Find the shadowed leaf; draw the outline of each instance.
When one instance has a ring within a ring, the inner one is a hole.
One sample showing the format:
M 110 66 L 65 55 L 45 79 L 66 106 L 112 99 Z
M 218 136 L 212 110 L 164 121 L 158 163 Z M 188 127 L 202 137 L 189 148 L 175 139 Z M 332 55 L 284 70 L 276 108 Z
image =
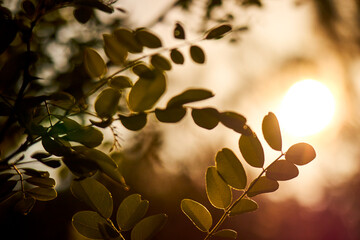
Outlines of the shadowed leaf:
M 179 107 L 175 108 L 171 108 L 161 109 L 156 108 L 155 111 L 156 118 L 161 122 L 169 123 L 173 123 L 178 122 L 184 117 L 186 113 L 186 109 L 184 108 Z
M 221 38 L 223 35 L 232 30 L 232 29 L 231 25 L 227 24 L 223 24 L 210 30 L 209 31 L 206 35 L 205 39 L 214 39 Z
M 225 126 L 239 133 L 248 135 L 249 129 L 245 124 L 246 122 L 246 118 L 243 116 L 237 113 L 229 111 L 228 111 L 220 113 L 219 119 L 220 117 L 220 122 Z
M 285 159 L 297 165 L 304 165 L 310 162 L 316 157 L 316 153 L 313 147 L 310 145 L 306 143 L 298 143 L 293 145 L 288 149 L 288 150 L 285 155 Z
M 36 202 L 35 198 L 31 197 L 25 197 L 27 198 L 23 198 L 14 206 L 14 210 L 19 212 L 25 215 L 26 215 L 31 211 L 34 206 Z
M 143 49 L 143 46 L 136 40 L 134 32 L 132 30 L 124 28 L 119 28 L 114 31 L 114 35 L 121 45 L 123 45 L 129 52 L 134 53 L 141 53 Z
M 121 96 L 120 92 L 116 89 L 112 88 L 108 88 L 104 90 L 97 96 L 97 98 L 95 102 L 95 110 L 99 117 L 104 118 L 109 118 L 113 116 L 116 113 L 118 106 L 119 101 Z
M 124 89 L 125 88 L 129 88 L 133 86 L 133 85 L 129 77 L 125 76 L 116 76 L 109 81 L 109 85 L 113 88 L 120 90 Z
M 286 160 L 279 160 L 274 163 L 267 169 L 266 174 L 267 177 L 274 180 L 281 181 L 289 180 L 298 176 L 299 172 L 297 167 L 292 163 Z
M 262 168 L 264 164 L 264 153 L 263 148 L 260 142 L 255 133 L 249 136 L 245 135 L 241 135 L 240 139 L 239 140 L 239 145 L 240 151 L 247 163 L 253 167 L 260 168 Z
M 206 189 L 207 195 L 211 204 L 215 207 L 220 209 L 224 209 L 227 208 L 230 204 L 232 200 L 232 194 L 231 190 L 229 186 L 222 178 L 217 171 L 215 167 L 210 167 L 207 169 L 206 176 Z
M 184 62 L 184 57 L 182 53 L 178 50 L 176 49 L 172 49 L 170 53 L 170 56 L 172 60 L 175 64 L 183 64 Z
M 75 229 L 82 235 L 89 238 L 96 239 L 102 239 L 103 237 L 99 229 L 99 224 L 108 224 L 106 220 L 97 213 L 92 211 L 80 211 L 82 212 L 78 212 L 73 216 L 72 220 L 72 223 Z
M 176 23 L 173 34 L 174 36 L 174 38 L 179 39 L 185 39 L 185 33 L 184 29 L 181 25 L 180 23 Z
M 135 65 L 132 69 L 133 72 L 141 78 L 153 80 L 156 76 L 156 74 L 154 70 L 149 68 L 146 64 L 142 63 L 138 63 L 140 64 Z
M 150 60 L 151 64 L 156 68 L 162 71 L 166 71 L 171 70 L 172 67 L 170 62 L 164 57 L 158 54 L 156 54 L 152 56 Z
M 190 55 L 194 62 L 201 64 L 205 63 L 205 54 L 203 50 L 198 46 L 194 45 L 190 47 Z
M 135 37 L 138 41 L 140 43 L 144 46 L 150 48 L 158 48 L 162 47 L 162 45 L 161 41 L 155 34 L 151 32 L 147 29 L 141 29 L 135 31 Z
M 119 65 L 123 65 L 126 60 L 128 53 L 126 48 L 120 44 L 114 36 L 109 34 L 103 34 L 104 44 L 104 49 L 106 54 L 113 63 Z
M 144 240 L 151 239 L 162 229 L 166 222 L 168 217 L 164 214 L 158 214 L 145 218 L 135 225 L 135 226 L 131 232 L 131 240 Z
M 241 199 L 238 203 L 234 205 L 232 209 L 231 208 L 230 216 L 233 216 L 241 214 L 248 212 L 250 212 L 254 211 L 258 209 L 258 204 L 254 201 L 253 200 L 244 198 L 245 199 Z
M 53 139 L 48 136 L 43 136 L 42 139 L 42 144 L 45 150 L 51 154 L 58 156 L 64 156 L 70 153 L 69 144 L 69 143 L 65 141 L 58 138 L 55 138 Z
M 51 178 L 44 178 L 34 177 L 30 177 L 32 178 L 27 178 L 26 181 L 27 182 L 37 186 L 47 188 L 51 188 L 55 187 L 55 180 Z
M 272 192 L 276 191 L 279 187 L 279 185 L 277 181 L 270 179 L 265 176 L 261 177 L 257 180 L 256 179 L 252 182 L 250 186 L 252 186 L 250 190 L 249 190 L 247 194 L 250 198 L 259 194 Z M 257 182 L 255 183 L 254 183 L 255 181 Z
M 282 140 L 280 128 L 277 118 L 274 113 L 270 112 L 264 118 L 262 124 L 262 131 L 265 139 L 272 149 L 279 151 L 283 150 L 282 149 Z
M 229 229 L 223 229 L 213 234 L 213 236 L 217 237 L 228 238 L 236 239 L 237 237 L 237 232 L 235 230 Z
M 47 201 L 55 199 L 57 197 L 57 193 L 55 189 L 51 188 L 47 188 L 38 187 L 27 190 L 26 193 L 27 193 L 37 200 L 42 201 Z
M 194 108 L 191 113 L 192 115 L 192 117 L 195 123 L 199 126 L 209 130 L 214 128 L 218 125 L 219 121 L 219 113 L 216 109 L 212 108 L 206 108 L 198 109 Z
M 137 131 L 141 129 L 146 126 L 147 120 L 147 114 L 145 113 L 140 113 L 138 114 L 137 114 L 129 116 L 120 116 L 120 120 L 124 127 L 125 127 L 130 130 L 135 131 Z
M 167 104 L 167 108 L 179 107 L 183 105 L 188 103 L 195 102 L 203 100 L 210 98 L 214 96 L 213 93 L 207 90 L 203 89 L 189 89 L 174 97 L 170 99 L 168 103 Z
M 73 14 L 75 18 L 78 22 L 83 24 L 87 23 L 90 19 L 93 13 L 92 9 L 89 7 L 79 7 L 74 9 Z
M 96 78 L 99 77 L 100 77 L 106 73 L 107 69 L 104 61 L 101 57 L 97 52 L 97 51 L 91 48 L 85 48 L 84 53 L 85 54 L 84 61 L 85 67 L 89 75 Z
M 204 232 L 208 232 L 210 229 L 212 225 L 213 220 L 211 215 L 207 208 L 201 204 L 193 200 L 189 199 L 183 199 L 181 202 L 181 209 L 185 215 L 189 218 L 198 229 Z

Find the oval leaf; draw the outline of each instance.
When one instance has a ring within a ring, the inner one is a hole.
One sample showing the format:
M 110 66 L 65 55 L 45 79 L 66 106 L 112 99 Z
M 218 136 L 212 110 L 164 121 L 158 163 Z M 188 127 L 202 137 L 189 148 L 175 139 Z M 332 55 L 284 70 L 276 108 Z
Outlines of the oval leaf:
M 256 196 L 256 195 L 264 193 L 272 192 L 276 191 L 279 187 L 279 185 L 277 181 L 270 179 L 265 176 L 256 179 L 252 182 L 250 186 L 252 186 L 249 190 L 247 194 L 250 197 Z
M 214 128 L 218 125 L 219 121 L 219 113 L 216 109 L 212 108 L 206 108 L 198 109 L 194 108 L 192 111 L 192 117 L 195 123 L 199 126 L 209 130 Z
M 232 30 L 232 29 L 231 25 L 227 24 L 223 24 L 210 30 L 207 34 L 205 38 L 206 39 L 214 39 L 222 37 L 223 35 Z
M 149 67 L 144 63 L 140 63 L 136 65 L 132 68 L 132 71 L 141 78 L 149 79 L 151 80 L 155 78 L 156 76 L 156 74 L 154 70 Z
M 209 232 L 210 229 L 212 225 L 213 220 L 211 215 L 207 208 L 201 204 L 193 200 L 189 199 L 183 199 L 181 202 L 181 209 L 185 215 L 189 218 L 198 229 L 204 232 Z
M 270 166 L 269 166 L 266 172 L 266 176 L 271 179 L 279 181 L 282 181 L 289 180 L 298 176 L 299 172 L 297 167 L 292 163 L 286 160 L 280 160 L 275 162 Z
M 262 124 L 262 131 L 265 139 L 269 145 L 269 146 L 275 150 L 280 151 L 282 150 L 282 140 L 280 128 L 278 120 L 274 113 L 270 112 L 264 118 Z
M 236 239 L 237 237 L 237 232 L 235 230 L 229 229 L 223 229 L 213 234 L 213 236 L 225 238 L 229 238 Z
M 133 31 L 129 29 L 123 28 L 119 28 L 114 31 L 114 35 L 121 45 L 123 45 L 129 52 L 134 53 L 141 53 L 143 49 L 143 47 L 136 39 Z
M 70 149 L 66 146 L 65 145 L 65 141 L 61 140 L 62 139 L 55 138 L 53 139 L 48 136 L 43 136 L 42 139 L 42 144 L 45 150 L 51 154 L 58 156 L 62 156 L 66 155 L 70 153 Z
M 246 135 L 241 135 L 240 139 L 239 140 L 239 145 L 240 151 L 242 155 L 248 164 L 254 167 L 258 168 L 262 168 L 264 164 L 264 152 L 261 144 L 259 140 L 256 135 L 257 134 L 253 134 L 248 136 Z
M 289 148 L 285 155 L 285 159 L 297 165 L 304 165 L 310 162 L 316 157 L 316 153 L 313 147 L 310 145 L 306 143 L 298 143 L 296 144 L 295 144 Z
M 123 126 L 130 130 L 135 131 L 137 131 L 141 129 L 146 126 L 147 120 L 147 114 L 145 113 L 139 113 L 139 114 L 128 116 L 120 116 L 121 124 L 122 122 Z
M 248 212 L 254 211 L 258 209 L 258 204 L 254 201 L 253 200 L 244 198 L 245 199 L 241 199 L 238 203 L 234 205 L 230 212 L 230 216 L 233 216 Z
M 106 73 L 107 69 L 104 61 L 101 57 L 97 52 L 97 51 L 91 48 L 85 48 L 84 53 L 85 54 L 84 61 L 85 67 L 89 75 L 96 78 L 96 77 L 100 77 Z
M 109 118 L 113 116 L 116 113 L 121 95 L 119 91 L 113 88 L 108 88 L 104 90 L 97 96 L 97 98 L 95 102 L 95 110 L 99 117 L 104 118 Z
M 186 109 L 184 108 L 180 108 L 173 108 L 159 109 L 155 109 L 155 114 L 157 118 L 160 122 L 171 123 L 179 122 L 185 115 L 186 113 Z
M 172 67 L 169 61 L 164 57 L 158 54 L 156 54 L 152 56 L 150 60 L 151 64 L 156 68 L 162 71 L 166 71 L 171 70 Z
M 75 229 L 82 235 L 89 238 L 96 239 L 103 239 L 103 237 L 99 229 L 99 224 L 107 224 L 107 221 L 97 213 L 92 211 L 80 211 L 82 212 L 78 212 L 73 216 L 72 220 L 72 223 Z
M 175 64 L 183 64 L 185 59 L 184 58 L 183 54 L 178 50 L 176 49 L 172 49 L 170 53 L 170 56 L 172 60 Z
M 228 184 L 232 187 L 236 189 L 243 189 L 246 187 L 247 181 L 247 177 L 244 169 L 240 161 L 237 157 L 230 149 L 226 148 L 223 149 L 217 153 L 215 161 L 216 163 L 216 168 L 219 173 L 226 182 Z
M 248 134 L 249 129 L 248 128 L 245 124 L 246 122 L 246 118 L 243 116 L 237 113 L 229 111 L 225 112 L 220 113 L 220 122 L 225 126 L 235 131 L 236 132 L 243 134 Z
M 205 54 L 203 50 L 198 46 L 194 46 L 196 45 L 190 47 L 190 55 L 194 62 L 201 64 L 203 64 L 205 61 Z
M 135 37 L 138 41 L 140 43 L 144 46 L 150 48 L 158 48 L 162 47 L 162 45 L 161 41 L 155 34 L 151 32 L 147 29 L 140 29 L 135 32 Z
M 57 193 L 55 189 L 51 188 L 47 188 L 38 187 L 27 190 L 26 193 L 27 193 L 37 200 L 42 201 L 47 201 L 55 199 L 57 197 Z
M 113 63 L 118 65 L 122 65 L 126 60 L 128 53 L 125 47 L 122 46 L 113 35 L 107 34 L 103 34 L 104 44 L 104 49 L 106 54 Z
M 136 223 L 138 223 L 145 215 L 148 209 L 149 203 L 147 200 L 141 200 L 141 195 L 137 194 L 132 194 L 123 200 L 119 207 L 117 211 L 116 218 L 117 223 L 121 231 L 128 231 L 132 229 Z
M 180 23 L 176 23 L 173 34 L 174 36 L 174 38 L 179 39 L 185 39 L 185 33 L 184 29 L 181 25 Z
M 30 177 L 32 178 L 27 178 L 26 181 L 27 182 L 37 186 L 47 188 L 51 188 L 55 187 L 55 180 L 51 178 L 44 178 L 34 177 Z
M 133 86 L 133 85 L 129 77 L 125 76 L 116 76 L 109 81 L 109 85 L 113 88 L 120 90 L 124 89 L 125 88 L 129 88 Z
M 224 209 L 228 207 L 230 204 L 232 200 L 232 193 L 230 188 L 228 184 L 224 182 L 224 181 L 217 171 L 215 167 L 210 167 L 207 169 L 206 176 L 206 189 L 207 195 L 211 204 L 215 207 L 220 209 Z
M 188 103 L 195 102 L 207 99 L 213 97 L 214 95 L 212 92 L 204 89 L 189 89 L 176 96 L 172 98 L 171 98 L 167 104 L 167 108 L 178 107 Z
M 131 232 L 131 240 L 146 240 L 151 239 L 162 229 L 166 222 L 168 218 L 166 214 L 158 214 L 146 218 L 137 223 Z

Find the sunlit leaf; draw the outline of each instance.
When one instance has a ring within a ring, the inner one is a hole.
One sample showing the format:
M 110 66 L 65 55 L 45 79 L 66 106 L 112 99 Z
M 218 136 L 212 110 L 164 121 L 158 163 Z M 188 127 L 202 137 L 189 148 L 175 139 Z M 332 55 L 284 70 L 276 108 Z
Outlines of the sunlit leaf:
M 104 90 L 97 96 L 97 98 L 95 102 L 95 110 L 99 117 L 104 118 L 109 118 L 113 116 L 116 113 L 121 95 L 119 91 L 113 88 L 108 88 Z
M 109 85 L 113 88 L 120 90 L 124 89 L 125 88 L 129 88 L 133 86 L 133 85 L 129 77 L 125 76 L 116 76 L 109 81 Z
M 120 116 L 120 120 L 124 127 L 125 127 L 130 130 L 135 131 L 137 131 L 141 129 L 146 126 L 147 120 L 147 114 L 145 113 L 138 113 L 140 114 L 136 114 L 129 116 Z
M 55 189 L 51 188 L 47 188 L 37 187 L 35 188 L 33 188 L 26 191 L 27 193 L 37 200 L 42 201 L 47 201 L 55 199 L 57 197 L 57 193 Z
M 154 54 L 156 55 L 152 55 L 150 61 L 153 66 L 158 69 L 162 71 L 166 71 L 171 70 L 172 67 L 171 64 L 166 58 L 159 54 Z
M 148 209 L 149 203 L 147 200 L 141 200 L 141 195 L 137 194 L 132 194 L 124 199 L 121 203 L 117 211 L 116 218 L 117 223 L 121 231 L 128 231 L 132 229 L 135 225 L 137 223 L 144 217 Z
M 46 178 L 34 177 L 30 177 L 32 178 L 27 178 L 26 181 L 27 182 L 37 186 L 47 188 L 51 188 L 55 187 L 55 180 L 51 178 Z
M 197 125 L 206 129 L 210 129 L 209 130 L 214 128 L 218 125 L 219 121 L 219 113 L 216 109 L 212 108 L 205 108 L 199 109 L 193 108 L 191 114 L 194 121 Z
M 250 198 L 259 194 L 272 192 L 276 191 L 279 187 L 279 185 L 277 181 L 267 178 L 269 177 L 264 176 L 257 179 L 256 179 L 252 182 L 250 186 L 252 186 L 249 190 L 247 194 Z
M 183 64 L 184 62 L 184 57 L 182 53 L 178 50 L 176 49 L 172 49 L 170 53 L 170 56 L 172 60 L 175 64 Z
M 92 211 L 80 211 L 82 212 L 78 212 L 73 216 L 72 221 L 72 223 L 75 229 L 82 235 L 89 238 L 96 239 L 102 239 L 103 237 L 99 229 L 99 224 L 108 224 L 106 220 L 97 213 Z
M 235 131 L 236 132 L 243 134 L 248 134 L 249 130 L 247 126 L 245 125 L 246 121 L 246 118 L 243 116 L 237 113 L 229 111 L 225 111 L 227 112 L 222 112 L 219 117 L 222 124 L 228 128 L 229 128 Z
M 233 216 L 241 214 L 248 212 L 250 212 L 254 211 L 258 209 L 258 204 L 254 201 L 250 199 L 244 198 L 238 202 L 238 203 L 234 205 L 232 209 L 231 208 L 230 216 Z
M 223 229 L 213 234 L 213 236 L 217 237 L 228 238 L 236 239 L 237 237 L 237 232 L 235 230 L 229 229 Z
M 124 28 L 119 28 L 114 31 L 114 35 L 119 42 L 120 43 L 130 52 L 133 53 L 141 53 L 143 49 L 143 46 L 136 40 L 134 32 L 132 30 Z
M 282 140 L 280 128 L 277 118 L 274 113 L 270 112 L 264 118 L 262 124 L 262 131 L 265 139 L 272 149 L 279 151 L 283 150 L 282 149 Z
M 27 198 L 22 198 L 22 199 L 18 201 L 14 207 L 14 210 L 23 214 L 26 215 L 31 211 L 34 206 L 36 202 L 35 198 L 31 197 L 25 197 Z
M 184 29 L 181 25 L 180 23 L 176 23 L 173 34 L 174 36 L 174 38 L 179 39 L 185 39 L 185 33 Z
M 103 34 L 104 44 L 104 49 L 106 54 L 113 63 L 119 65 L 123 65 L 126 60 L 128 53 L 126 48 L 118 42 L 116 38 L 112 35 L 108 34 Z
M 211 204 L 215 207 L 220 209 L 224 209 L 228 207 L 230 204 L 232 200 L 232 194 L 231 190 L 229 186 L 222 178 L 217 171 L 215 167 L 210 167 L 207 169 L 206 176 L 206 189 L 207 195 Z
M 269 166 L 266 172 L 266 176 L 271 179 L 279 181 L 282 181 L 289 180 L 298 176 L 299 172 L 298 169 L 293 163 L 286 160 L 280 160 L 275 162 Z
M 205 39 L 216 39 L 221 37 L 228 32 L 232 30 L 232 29 L 231 25 L 227 24 L 222 24 L 224 25 L 221 25 L 212 29 L 206 34 Z
M 135 31 L 135 38 L 144 46 L 150 48 L 158 48 L 162 47 L 162 45 L 161 41 L 155 34 L 151 32 L 147 29 L 140 29 Z
M 189 218 L 198 229 L 204 232 L 208 232 L 209 231 L 211 227 L 213 222 L 212 217 L 210 213 L 206 207 L 199 203 L 193 200 L 189 199 L 183 199 L 181 202 L 181 209 L 185 215 Z
M 222 150 L 217 153 L 215 161 L 216 163 L 216 168 L 219 174 L 220 174 L 227 184 L 236 189 L 243 189 L 246 187 L 247 181 L 247 177 L 244 169 L 240 161 L 237 157 L 231 150 L 227 148 L 223 148 Z
M 109 218 L 111 216 L 113 209 L 113 202 L 111 194 L 104 185 L 97 181 L 91 178 L 87 178 L 77 181 L 73 181 L 71 185 L 71 191 L 73 195 L 77 198 L 82 201 L 105 218 Z
M 239 145 L 240 151 L 246 162 L 250 165 L 257 168 L 262 168 L 264 164 L 264 151 L 262 146 L 260 142 L 255 133 L 251 135 L 241 135 L 240 139 L 239 140 Z
M 205 54 L 203 50 L 198 46 L 194 45 L 190 47 L 190 55 L 194 62 L 201 64 L 203 64 L 205 61 Z
M 158 214 L 145 218 L 135 225 L 135 226 L 131 232 L 131 240 L 144 240 L 151 239 L 162 229 L 166 222 L 168 218 L 166 214 Z
M 107 69 L 104 61 L 101 57 L 97 52 L 97 51 L 91 48 L 85 48 L 84 53 L 85 54 L 84 61 L 85 67 L 89 75 L 96 78 L 96 77 L 100 77 L 106 73 Z
M 156 108 L 155 111 L 156 118 L 161 122 L 169 123 L 173 123 L 178 122 L 184 117 L 186 113 L 186 109 L 181 107 L 176 107 L 178 108 L 170 108 L 162 109 Z
M 316 157 L 316 153 L 313 147 L 310 145 L 306 143 L 298 143 L 293 145 L 288 149 L 288 150 L 285 155 L 285 159 L 297 165 L 304 165 L 310 162 Z
M 207 99 L 213 97 L 214 95 L 213 93 L 207 90 L 203 89 L 189 89 L 176 96 L 172 98 L 171 98 L 167 104 L 167 108 L 179 107 L 183 105 L 188 103 L 195 102 Z

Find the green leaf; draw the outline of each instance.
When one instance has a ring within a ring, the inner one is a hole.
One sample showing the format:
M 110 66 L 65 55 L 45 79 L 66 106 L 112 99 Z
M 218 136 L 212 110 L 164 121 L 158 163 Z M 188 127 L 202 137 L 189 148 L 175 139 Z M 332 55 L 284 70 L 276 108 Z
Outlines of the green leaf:
M 155 78 L 150 80 L 141 78 L 137 81 L 131 90 L 129 94 L 128 101 L 129 106 L 133 111 L 138 112 L 142 112 L 146 110 L 151 109 L 163 94 L 166 88 L 166 78 L 164 74 L 155 70 Z
M 113 202 L 111 194 L 106 187 L 99 182 L 91 178 L 86 178 L 79 181 L 74 180 L 71 185 L 71 191 L 73 195 L 77 198 L 82 201 L 105 218 L 109 218 L 112 214 L 113 208 Z
M 258 180 L 256 179 L 252 182 L 250 186 L 252 186 L 249 190 L 247 194 L 247 196 L 251 197 L 255 196 L 259 194 L 272 192 L 276 191 L 279 187 L 279 185 L 277 181 L 267 178 L 269 177 L 264 176 L 262 178 L 261 176 Z
M 262 168 L 264 164 L 264 152 L 261 144 L 255 133 L 251 135 L 241 135 L 240 139 L 239 140 L 239 145 L 240 151 L 247 163 L 253 167 L 260 168 Z
M 166 222 L 168 218 L 166 214 L 158 214 L 146 218 L 137 223 L 131 232 L 131 240 L 146 240 L 151 239 L 162 229 Z
M 55 189 L 51 188 L 47 188 L 38 187 L 27 190 L 26 193 L 27 193 L 37 200 L 42 201 L 47 201 L 55 199 L 57 197 L 57 193 Z
M 125 88 L 129 88 L 133 86 L 133 85 L 129 77 L 125 76 L 116 76 L 109 81 L 109 85 L 113 88 L 120 90 L 124 89 Z
M 297 167 L 292 163 L 286 160 L 280 160 L 275 162 L 269 166 L 266 172 L 266 176 L 271 179 L 279 181 L 282 181 L 289 180 L 298 176 L 299 172 Z
M 92 211 L 80 211 L 82 212 L 78 212 L 73 216 L 72 221 L 72 223 L 75 229 L 82 235 L 88 238 L 95 239 L 103 239 L 103 237 L 99 229 L 99 224 L 108 224 L 106 220 L 97 213 Z
M 104 44 L 104 49 L 106 54 L 113 63 L 119 65 L 123 65 L 126 60 L 128 53 L 126 48 L 118 42 L 116 38 L 112 35 L 108 34 L 103 34 Z
M 155 110 L 155 114 L 157 118 L 160 122 L 171 123 L 179 122 L 186 114 L 186 109 L 184 108 L 179 107 L 177 108 L 172 108 L 160 109 L 156 108 Z
M 191 113 L 194 121 L 197 125 L 206 129 L 210 129 L 209 130 L 214 128 L 218 125 L 219 121 L 219 113 L 216 109 L 212 108 L 205 108 L 199 109 L 193 108 Z
M 235 230 L 229 229 L 223 229 L 213 234 L 213 236 L 218 237 L 229 238 L 236 239 L 237 237 L 237 232 Z
M 27 178 L 25 181 L 34 185 L 41 187 L 47 188 L 51 188 L 55 187 L 55 180 L 51 178 L 46 178 L 34 177 L 30 177 L 32 178 Z
M 89 75 L 95 78 L 103 76 L 106 73 L 107 69 L 104 61 L 101 57 L 97 52 L 97 51 L 91 48 L 85 48 L 84 52 L 85 56 L 84 57 L 84 61 L 85 67 Z
M 264 118 L 262 124 L 262 131 L 265 139 L 269 145 L 269 146 L 275 150 L 280 151 L 282 150 L 282 140 L 280 128 L 278 120 L 274 113 L 270 112 Z
M 117 223 L 121 231 L 128 231 L 132 229 L 135 225 L 137 223 L 144 217 L 148 209 L 149 203 L 149 201 L 145 200 L 141 200 L 141 195 L 137 194 L 132 194 L 123 200 L 119 207 L 117 211 L 116 218 Z
M 173 34 L 174 36 L 174 38 L 179 39 L 185 39 L 185 33 L 184 29 L 181 25 L 180 23 L 176 23 Z
M 231 150 L 227 148 L 223 148 L 222 150 L 217 153 L 215 161 L 216 163 L 216 168 L 219 174 L 220 174 L 227 184 L 236 189 L 244 189 L 246 186 L 247 182 L 247 178 L 246 173 L 240 161 L 237 157 Z
M 205 39 L 214 39 L 221 38 L 223 35 L 232 30 L 232 29 L 231 25 L 227 24 L 223 24 L 219 26 L 212 29 L 206 34 Z
M 224 112 L 220 113 L 220 122 L 225 126 L 235 131 L 236 132 L 243 134 L 248 134 L 249 130 L 247 126 L 245 125 L 246 121 L 246 118 L 243 116 L 237 113 L 229 111 Z
M 141 78 L 153 80 L 156 76 L 156 74 L 154 70 L 149 67 L 144 63 L 138 63 L 140 64 L 136 64 L 132 69 L 133 72 Z
M 232 200 L 232 194 L 231 190 L 229 186 L 222 178 L 217 171 L 215 167 L 210 167 L 207 169 L 206 176 L 206 189 L 207 195 L 211 204 L 215 207 L 220 209 L 224 209 L 228 207 L 230 204 Z
M 310 145 L 306 143 L 298 143 L 293 145 L 288 149 L 288 150 L 285 155 L 285 159 L 297 165 L 304 165 L 310 162 L 316 157 L 316 153 L 313 147 Z
M 149 48 L 158 48 L 162 47 L 162 45 L 161 41 L 155 34 L 151 32 L 147 29 L 140 29 L 135 31 L 135 37 L 138 41 L 142 45 Z
M 123 126 L 130 130 L 135 131 L 137 131 L 141 129 L 146 126 L 147 120 L 147 114 L 145 113 L 138 113 L 140 114 L 136 114 L 129 116 L 120 116 L 121 124 L 122 122 Z
M 181 209 L 185 215 L 189 218 L 198 229 L 204 232 L 209 232 L 213 222 L 212 217 L 210 213 L 206 207 L 199 203 L 193 200 L 189 199 L 183 199 L 181 202 Z
M 143 46 L 136 40 L 134 32 L 132 30 L 125 28 L 119 28 L 114 31 L 114 35 L 121 45 L 122 44 L 129 52 L 134 53 L 141 53 L 143 50 Z
M 190 47 L 190 55 L 194 62 L 201 64 L 203 64 L 205 61 L 205 55 L 204 51 L 198 46 L 194 45 Z
M 171 64 L 166 58 L 159 54 L 154 54 L 156 55 L 152 55 L 150 61 L 153 66 L 158 69 L 162 71 L 166 71 L 171 70 L 172 67 Z
M 96 163 L 96 162 L 90 160 L 83 155 L 76 152 L 74 152 L 70 154 L 63 157 L 62 160 L 69 170 L 75 175 L 79 177 L 89 177 L 95 174 L 99 168 L 99 167 Z
M 184 62 L 184 57 L 182 53 L 178 50 L 176 49 L 172 49 L 170 53 L 170 56 L 172 60 L 175 64 L 183 64 Z
M 95 102 L 95 110 L 98 116 L 102 118 L 109 118 L 111 117 L 116 113 L 118 106 L 119 101 L 121 96 L 120 92 L 116 89 L 112 88 L 108 88 L 104 90 L 97 96 L 97 98 Z
M 50 175 L 49 172 L 45 171 L 41 171 L 29 168 L 23 168 L 24 174 L 29 176 L 36 177 L 49 178 Z
M 213 93 L 207 90 L 203 89 L 189 89 L 170 99 L 168 103 L 167 104 L 167 108 L 170 108 L 179 107 L 183 105 L 188 103 L 195 102 L 207 99 L 213 97 L 214 95 Z
M 233 216 L 245 213 L 254 211 L 258 209 L 258 204 L 254 201 L 250 199 L 244 198 L 245 199 L 241 199 L 238 203 L 234 205 L 232 209 L 231 208 L 230 216 Z
M 91 148 L 99 146 L 102 142 L 103 138 L 103 136 L 102 132 L 93 127 L 87 126 L 83 127 L 82 127 L 75 131 L 70 132 L 66 135 L 66 139 L 70 141 L 73 141 L 81 143 L 87 147 Z
M 51 154 L 58 156 L 64 156 L 70 153 L 70 150 L 68 146 L 69 144 L 65 141 L 58 138 L 55 138 L 53 139 L 48 136 L 43 136 L 42 139 L 42 144 L 45 150 Z

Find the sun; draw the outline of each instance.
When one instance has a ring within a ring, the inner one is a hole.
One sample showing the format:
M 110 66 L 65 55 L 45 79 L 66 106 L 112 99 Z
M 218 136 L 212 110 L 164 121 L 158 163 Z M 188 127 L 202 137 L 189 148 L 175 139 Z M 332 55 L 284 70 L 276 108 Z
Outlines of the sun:
M 307 79 L 296 83 L 288 90 L 281 103 L 279 114 L 279 120 L 281 128 L 286 132 L 294 136 L 301 137 L 312 135 L 321 131 L 331 122 L 335 112 L 335 99 L 328 87 L 318 81 Z

